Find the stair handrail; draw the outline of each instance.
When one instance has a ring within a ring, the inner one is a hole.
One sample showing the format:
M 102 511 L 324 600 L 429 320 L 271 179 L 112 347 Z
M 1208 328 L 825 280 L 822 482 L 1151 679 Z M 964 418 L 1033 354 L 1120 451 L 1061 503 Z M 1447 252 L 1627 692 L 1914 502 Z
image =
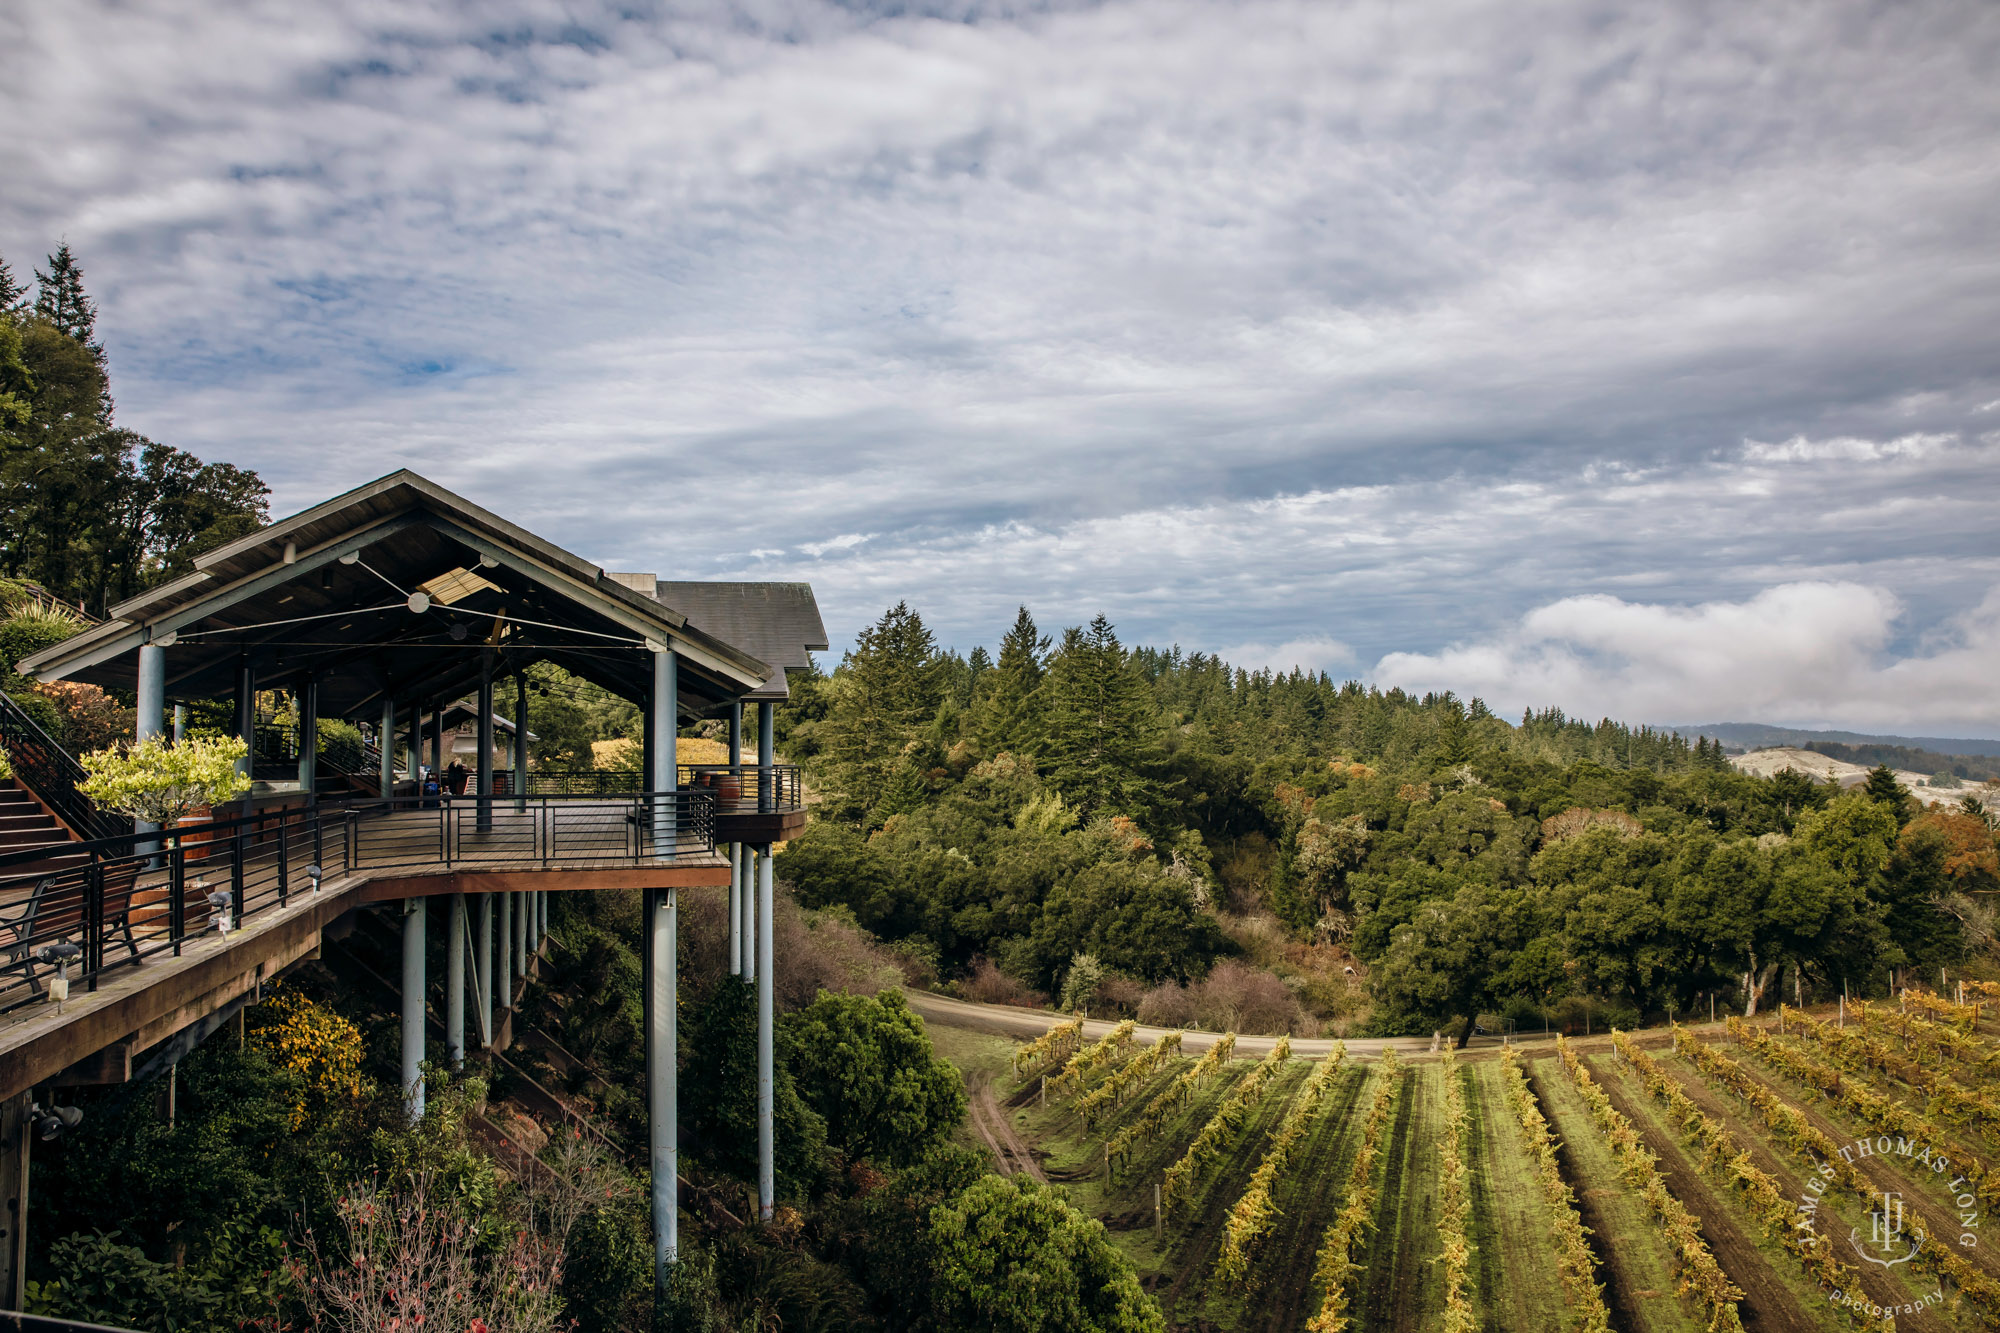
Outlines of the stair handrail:
M 7 691 L 0 690 L 0 747 L 4 747 L 17 779 L 45 804 L 81 840 L 114 837 L 131 831 L 129 821 L 100 810 L 78 788 L 89 777 L 75 756 L 47 734 Z

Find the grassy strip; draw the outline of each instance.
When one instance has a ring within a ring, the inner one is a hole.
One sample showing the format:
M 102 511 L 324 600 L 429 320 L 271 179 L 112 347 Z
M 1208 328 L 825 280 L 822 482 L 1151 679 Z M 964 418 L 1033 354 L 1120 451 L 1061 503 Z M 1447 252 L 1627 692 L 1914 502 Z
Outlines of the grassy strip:
M 1325 1235 L 1317 1260 L 1315 1279 L 1324 1292 L 1321 1307 L 1306 1325 L 1308 1333 L 1342 1333 L 1350 1327 L 1351 1281 L 1363 1269 L 1352 1260 L 1355 1246 L 1373 1216 L 1376 1200 L 1373 1176 L 1377 1147 L 1383 1131 L 1394 1112 L 1403 1080 L 1393 1047 L 1385 1052 L 1380 1083 L 1361 1133 L 1361 1141 L 1349 1173 L 1347 1202 Z
M 1234 1049 L 1235 1035 L 1232 1031 L 1213 1042 L 1203 1058 L 1154 1098 L 1134 1121 L 1123 1128 L 1106 1145 L 1107 1164 L 1123 1164 L 1133 1145 L 1142 1140 L 1150 1140 L 1174 1112 L 1187 1105 L 1207 1077 L 1218 1070 Z
M 1637 1130 L 1612 1104 L 1565 1039 L 1559 1036 L 1556 1044 L 1563 1065 L 1612 1148 L 1627 1181 L 1655 1213 L 1679 1263 L 1682 1293 L 1692 1295 L 1708 1315 L 1710 1333 L 1744 1333 L 1738 1303 L 1743 1296 L 1716 1262 L 1700 1232 L 1700 1223 L 1671 1192 L 1657 1169 L 1657 1158 L 1643 1143 Z
M 1033 1041 L 1017 1049 L 1013 1056 L 1013 1071 L 1018 1076 L 1024 1067 L 1033 1068 L 1048 1065 L 1070 1053 L 1081 1040 L 1083 1020 L 1079 1017 L 1055 1025 Z
M 1758 1220 L 1825 1290 L 1860 1294 L 1862 1287 L 1860 1270 L 1839 1260 L 1819 1235 L 1798 1226 L 1795 1208 L 1773 1177 L 1759 1169 L 1727 1128 L 1710 1118 L 1687 1095 L 1682 1085 L 1624 1033 L 1613 1031 L 1614 1044 L 1620 1055 L 1629 1062 L 1650 1094 L 1667 1108 L 1691 1139 L 1702 1146 L 1701 1163 L 1725 1183 L 1742 1190 Z M 1893 1333 L 1893 1316 L 1886 1323 L 1865 1314 L 1859 1305 L 1847 1305 L 1850 1316 L 1863 1328 L 1883 1328 Z
M 1514 1050 L 1510 1047 L 1502 1051 L 1506 1096 L 1524 1131 L 1550 1215 L 1558 1252 L 1559 1273 L 1570 1302 L 1577 1309 L 1576 1330 L 1580 1333 L 1610 1333 L 1610 1313 L 1603 1300 L 1603 1289 L 1595 1280 L 1596 1260 L 1588 1240 L 1589 1233 L 1577 1209 L 1574 1191 L 1562 1177 L 1555 1140 L 1520 1067 Z
M 1468 1295 L 1472 1285 L 1471 1268 L 1472 1247 L 1465 1233 L 1470 1206 L 1469 1178 L 1465 1162 L 1466 1106 L 1462 1081 L 1458 1076 L 1454 1048 L 1447 1042 L 1442 1057 L 1442 1074 L 1445 1092 L 1446 1133 L 1441 1153 L 1441 1206 L 1438 1226 L 1446 1276 L 1443 1333 L 1473 1333 L 1478 1322 Z
M 1162 1177 L 1162 1209 L 1170 1209 L 1175 1195 L 1192 1183 L 1196 1173 L 1231 1145 L 1254 1107 L 1268 1090 L 1272 1080 L 1289 1056 L 1289 1038 L 1281 1036 L 1270 1053 L 1236 1087 L 1190 1145 L 1181 1159 L 1168 1168 Z
M 1117 1070 L 1105 1081 L 1082 1098 L 1076 1105 L 1087 1129 L 1098 1113 L 1114 1107 L 1165 1064 L 1170 1055 L 1177 1053 L 1181 1047 L 1183 1031 L 1177 1030 L 1164 1034 L 1140 1055 Z
M 1277 1215 L 1270 1196 L 1278 1174 L 1285 1167 L 1295 1146 L 1305 1135 L 1346 1055 L 1344 1045 L 1338 1042 L 1327 1059 L 1317 1066 L 1289 1107 L 1264 1158 L 1238 1202 L 1232 1208 L 1224 1226 L 1224 1235 L 1215 1266 L 1216 1277 L 1239 1284 L 1247 1274 L 1258 1243 L 1271 1229 Z
M 1107 1062 L 1118 1052 L 1130 1044 L 1137 1024 L 1129 1019 L 1119 1024 L 1097 1042 L 1077 1052 L 1051 1081 L 1051 1091 L 1060 1097 L 1074 1090 L 1085 1074 Z

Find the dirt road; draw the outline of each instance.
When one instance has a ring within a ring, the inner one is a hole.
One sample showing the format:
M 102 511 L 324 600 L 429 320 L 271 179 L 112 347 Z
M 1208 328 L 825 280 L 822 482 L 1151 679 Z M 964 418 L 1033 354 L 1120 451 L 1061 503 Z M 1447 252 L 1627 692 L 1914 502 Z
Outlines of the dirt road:
M 1048 1011 L 970 1002 L 912 989 L 904 992 L 910 1006 L 930 1022 L 1019 1039 L 1036 1037 L 1067 1016 Z M 1400 1056 L 1429 1052 L 1430 1038 L 1354 1039 L 1344 1043 L 1350 1054 L 1378 1054 L 1393 1045 Z M 1290 1044 L 1294 1056 L 1322 1057 L 1330 1053 L 1336 1040 L 1328 1038 L 1294 1038 Z M 1269 1052 L 1277 1038 L 1264 1036 L 1238 1036 L 1234 1050 L 1237 1055 L 1259 1057 Z M 1221 1034 L 1190 1030 L 1183 1036 L 1182 1049 L 1189 1052 L 1204 1052 Z M 1109 1033 L 1117 1024 L 1111 1020 L 1087 1020 L 1083 1028 L 1086 1042 Z M 1135 1041 L 1144 1046 L 1171 1030 L 1141 1025 L 1135 1033 Z M 1499 1047 L 1498 1038 L 1474 1038 L 1473 1047 Z

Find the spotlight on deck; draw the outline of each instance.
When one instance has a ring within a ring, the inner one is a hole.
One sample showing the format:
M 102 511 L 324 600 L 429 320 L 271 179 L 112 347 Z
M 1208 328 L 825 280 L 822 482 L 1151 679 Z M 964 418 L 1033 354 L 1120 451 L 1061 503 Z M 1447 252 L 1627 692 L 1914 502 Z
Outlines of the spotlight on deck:
M 50 980 L 49 999 L 59 1005 L 67 1000 L 69 988 L 68 965 L 82 955 L 82 949 L 78 944 L 65 940 L 42 946 L 36 950 L 35 956 L 40 962 L 54 964 L 58 974 Z
M 67 1131 L 78 1125 L 83 1117 L 82 1109 L 75 1107 L 58 1107 L 46 1109 L 37 1104 L 31 1104 L 30 1119 L 32 1130 L 43 1141 L 54 1141 Z
M 234 929 L 235 923 L 232 916 L 233 896 L 229 890 L 217 890 L 206 895 L 206 899 L 216 916 L 215 927 L 219 934 L 226 936 Z
M 317 864 L 312 864 L 305 868 L 310 881 L 311 891 L 315 894 L 319 892 L 324 873 L 323 868 Z

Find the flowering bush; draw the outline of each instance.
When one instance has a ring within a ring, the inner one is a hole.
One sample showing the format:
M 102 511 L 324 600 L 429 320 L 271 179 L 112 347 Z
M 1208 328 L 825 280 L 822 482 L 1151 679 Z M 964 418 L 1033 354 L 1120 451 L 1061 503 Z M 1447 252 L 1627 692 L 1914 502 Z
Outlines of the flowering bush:
M 273 1055 L 277 1063 L 299 1076 L 290 1110 L 289 1126 L 295 1132 L 304 1126 L 312 1110 L 358 1094 L 364 1043 L 359 1029 L 345 1017 L 294 992 L 280 992 L 251 1011 L 254 1042 Z
M 191 738 L 176 745 L 157 737 L 84 755 L 80 761 L 90 776 L 78 789 L 99 806 L 156 824 L 167 825 L 199 806 L 210 806 L 248 792 L 251 782 L 237 771 L 235 765 L 246 756 L 247 747 L 241 738 Z

